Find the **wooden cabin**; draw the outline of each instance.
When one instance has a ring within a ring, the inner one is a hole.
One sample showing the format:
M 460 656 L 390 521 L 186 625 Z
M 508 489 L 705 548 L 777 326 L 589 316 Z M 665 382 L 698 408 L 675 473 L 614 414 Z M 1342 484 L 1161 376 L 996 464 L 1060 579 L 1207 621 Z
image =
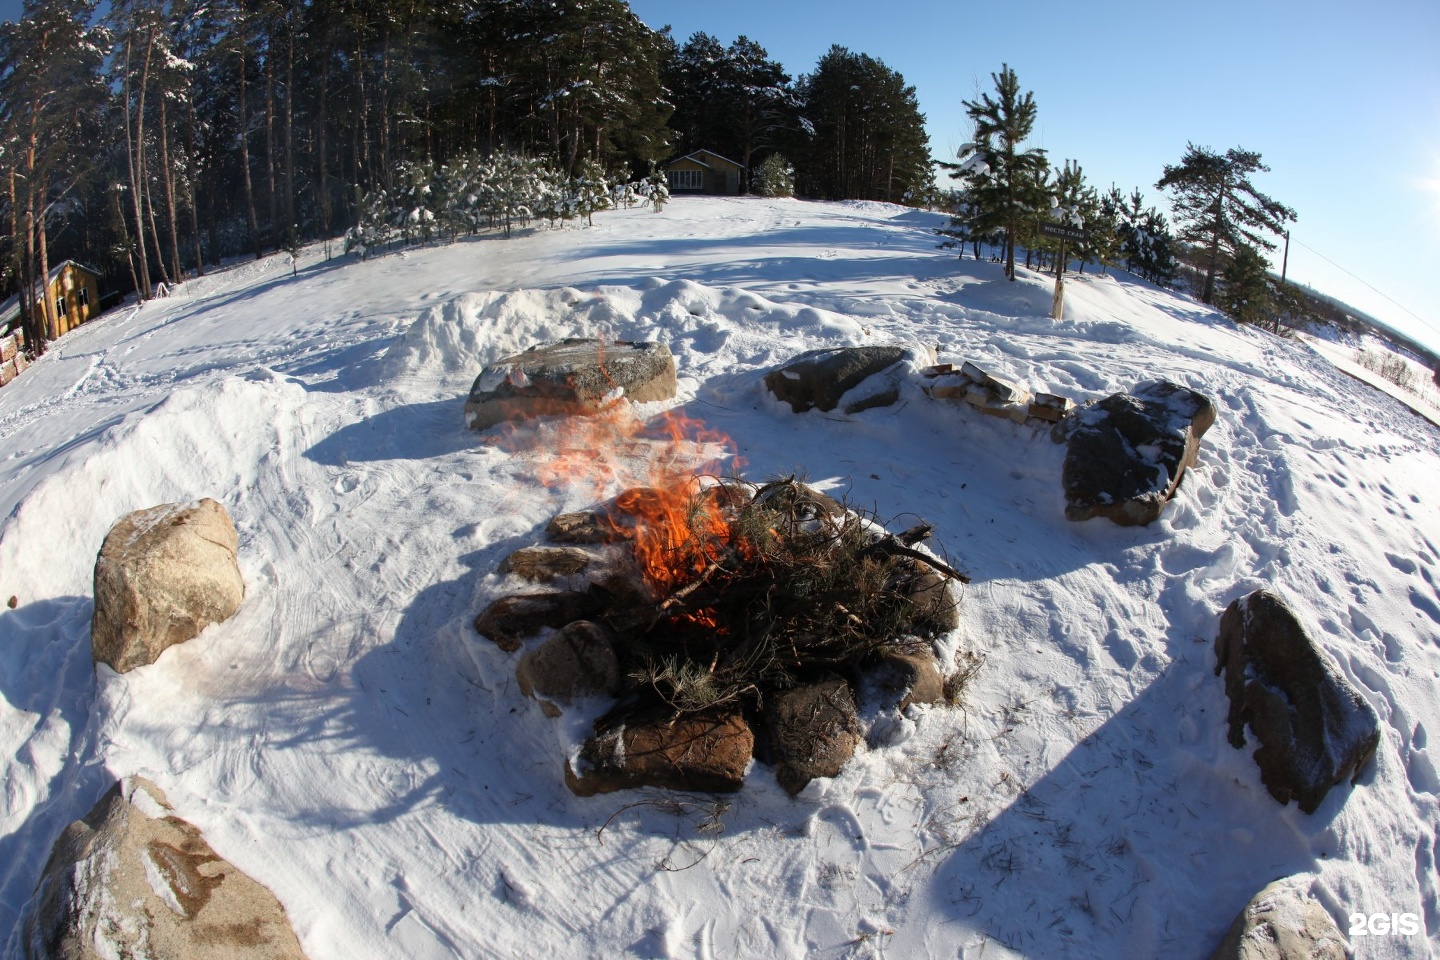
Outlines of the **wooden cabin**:
M 49 270 L 45 284 L 47 339 L 53 340 L 87 321 L 100 312 L 99 272 L 73 260 L 67 260 Z M 7 331 L 19 323 L 21 312 L 18 294 L 0 305 L 0 331 Z
M 743 165 L 708 150 L 700 150 L 669 162 L 664 166 L 669 191 L 672 195 L 697 194 L 724 195 L 739 195 L 741 188 Z

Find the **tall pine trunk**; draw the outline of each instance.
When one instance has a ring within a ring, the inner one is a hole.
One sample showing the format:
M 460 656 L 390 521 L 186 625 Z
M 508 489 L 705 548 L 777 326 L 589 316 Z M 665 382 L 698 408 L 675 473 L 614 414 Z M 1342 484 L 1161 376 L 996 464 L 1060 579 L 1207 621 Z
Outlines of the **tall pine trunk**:
M 239 82 L 237 104 L 244 191 L 255 258 L 258 261 L 262 256 L 262 246 L 252 180 L 248 141 L 247 72 L 246 52 L 248 40 L 241 34 L 239 50 Z
M 180 247 L 177 224 L 176 197 L 173 167 L 171 163 L 169 148 L 167 98 L 162 95 L 160 118 L 161 139 L 160 144 L 163 169 L 162 181 L 169 232 L 172 276 L 178 280 L 183 276 L 180 263 Z
M 196 115 L 193 92 L 187 97 L 188 115 L 187 188 L 190 217 L 191 237 L 194 245 L 195 267 L 197 276 L 203 276 L 205 272 L 198 213 L 197 190 L 198 173 L 196 162 L 198 147 Z
M 274 37 L 273 20 L 265 24 L 267 32 L 264 66 L 265 106 L 265 142 L 268 206 L 267 246 L 277 250 L 280 244 L 279 215 L 279 197 L 276 183 L 275 106 L 274 75 Z
M 295 203 L 295 177 L 293 127 L 294 71 L 294 5 L 292 5 L 286 28 L 287 45 L 283 123 L 284 181 L 284 203 L 283 207 L 288 245 L 292 250 L 298 248 L 298 242 Z
M 127 37 L 124 89 L 127 153 L 127 168 L 136 233 L 134 248 L 140 280 L 137 296 L 141 303 L 153 297 L 148 261 L 145 245 L 141 190 L 141 164 L 143 160 L 143 125 L 145 89 L 151 46 L 147 42 L 138 100 L 132 130 L 131 81 L 131 67 L 132 39 Z

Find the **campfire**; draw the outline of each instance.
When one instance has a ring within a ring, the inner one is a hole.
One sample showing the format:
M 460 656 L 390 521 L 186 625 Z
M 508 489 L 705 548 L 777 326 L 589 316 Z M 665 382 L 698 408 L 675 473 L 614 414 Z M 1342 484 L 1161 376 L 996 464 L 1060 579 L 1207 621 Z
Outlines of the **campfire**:
M 838 740 L 858 741 L 854 691 L 869 673 L 913 675 L 934 657 L 932 639 L 958 626 L 954 584 L 968 579 L 919 545 L 931 532 L 925 524 L 892 534 L 874 519 L 792 477 L 759 484 L 678 470 L 683 456 L 657 456 L 652 483 L 628 489 L 592 510 L 555 516 L 546 529 L 551 545 L 525 548 L 504 561 L 503 572 L 571 588 L 503 596 L 477 617 L 476 627 L 503 649 L 514 650 L 549 627 L 557 632 L 522 656 L 517 672 L 521 687 L 553 715 L 580 695 L 606 694 L 615 700 L 594 723 L 594 735 L 567 769 L 567 780 L 579 794 L 646 784 L 698 789 L 735 789 L 756 745 L 751 730 L 770 730 L 757 751 L 783 769 L 789 761 L 776 753 L 776 721 L 799 691 L 825 688 L 827 704 L 839 711 L 799 752 L 823 753 Z M 683 431 L 693 425 L 669 420 L 664 431 Z M 810 780 L 792 770 L 786 787 Z M 701 756 L 716 749 L 724 759 Z

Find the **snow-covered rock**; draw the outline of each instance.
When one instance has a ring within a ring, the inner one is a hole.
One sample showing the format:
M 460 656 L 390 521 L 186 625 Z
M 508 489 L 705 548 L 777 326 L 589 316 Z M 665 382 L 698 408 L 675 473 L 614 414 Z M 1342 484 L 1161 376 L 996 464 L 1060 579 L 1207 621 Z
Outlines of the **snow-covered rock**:
M 560 343 L 535 347 L 485 367 L 475 380 L 465 407 L 467 426 L 480 431 L 506 420 L 526 419 L 538 416 L 588 414 L 598 412 L 625 397 L 632 402 L 652 402 L 674 398 L 676 390 L 675 360 L 664 343 L 615 341 L 572 337 Z
M 801 413 L 814 408 L 826 413 L 842 406 L 842 412 L 850 414 L 895 403 L 899 397 L 899 379 L 885 380 L 879 376 L 914 355 L 914 348 L 897 345 L 879 345 L 808 351 L 765 375 L 764 384 L 776 398 L 789 404 L 793 412 Z
M 1082 411 L 1061 426 L 1069 435 L 1063 474 L 1067 518 L 1078 521 L 1104 516 L 1123 526 L 1147 525 L 1157 519 L 1198 455 L 1200 439 L 1215 420 L 1215 407 L 1208 398 L 1183 386 L 1164 380 L 1143 383 L 1128 394 L 1114 394 Z

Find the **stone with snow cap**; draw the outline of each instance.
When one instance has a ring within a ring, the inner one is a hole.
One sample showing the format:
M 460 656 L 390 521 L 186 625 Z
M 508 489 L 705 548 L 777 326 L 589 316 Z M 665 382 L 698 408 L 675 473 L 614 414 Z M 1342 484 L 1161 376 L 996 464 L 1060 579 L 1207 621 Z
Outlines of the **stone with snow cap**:
M 1179 486 L 1185 472 L 1197 459 L 1201 437 L 1215 421 L 1215 404 L 1197 392 L 1164 379 L 1140 384 L 1130 394 L 1117 393 L 1075 413 L 1060 424 L 1069 442 L 1062 475 L 1067 519 L 1079 521 L 1104 516 L 1121 525 L 1147 525 L 1157 519 Z
M 899 397 L 899 382 L 867 382 L 914 355 L 913 349 L 899 344 L 813 350 L 804 353 L 765 375 L 764 382 L 768 390 L 780 400 L 789 403 L 793 412 L 800 413 L 813 409 L 829 412 L 843 405 L 843 413 L 850 414 L 895 403 Z
M 163 504 L 126 515 L 111 528 L 102 545 L 94 570 L 93 658 L 122 673 L 154 662 L 169 647 L 196 637 L 205 627 L 229 618 L 240 607 L 245 587 L 237 563 L 238 537 L 225 507 L 209 497 L 196 502 Z
M 467 426 L 481 431 L 505 420 L 517 420 L 549 415 L 586 415 L 596 413 L 623 398 L 637 403 L 673 399 L 677 389 L 675 361 L 668 347 L 658 342 L 607 341 L 585 338 L 572 338 L 556 343 L 537 346 L 486 366 L 473 383 L 465 408 Z
M 27 911 L 20 936 L 20 956 L 27 960 L 96 960 L 119 957 L 159 960 L 303 960 L 305 955 L 289 923 L 285 909 L 270 891 L 219 856 L 195 827 L 177 816 L 158 787 L 141 777 L 131 777 L 110 789 L 84 818 L 69 825 L 56 842 Z
M 1229 743 L 1238 749 L 1244 747 L 1246 724 L 1260 745 L 1254 754 L 1265 787 L 1283 805 L 1295 798 L 1303 812 L 1314 813 L 1332 787 L 1349 778 L 1353 782 L 1373 757 L 1379 743 L 1380 729 L 1376 712 L 1315 643 L 1291 608 L 1276 595 L 1262 589 L 1232 603 L 1222 616 L 1216 644 L 1216 673 L 1225 672 L 1225 689 L 1229 700 Z

